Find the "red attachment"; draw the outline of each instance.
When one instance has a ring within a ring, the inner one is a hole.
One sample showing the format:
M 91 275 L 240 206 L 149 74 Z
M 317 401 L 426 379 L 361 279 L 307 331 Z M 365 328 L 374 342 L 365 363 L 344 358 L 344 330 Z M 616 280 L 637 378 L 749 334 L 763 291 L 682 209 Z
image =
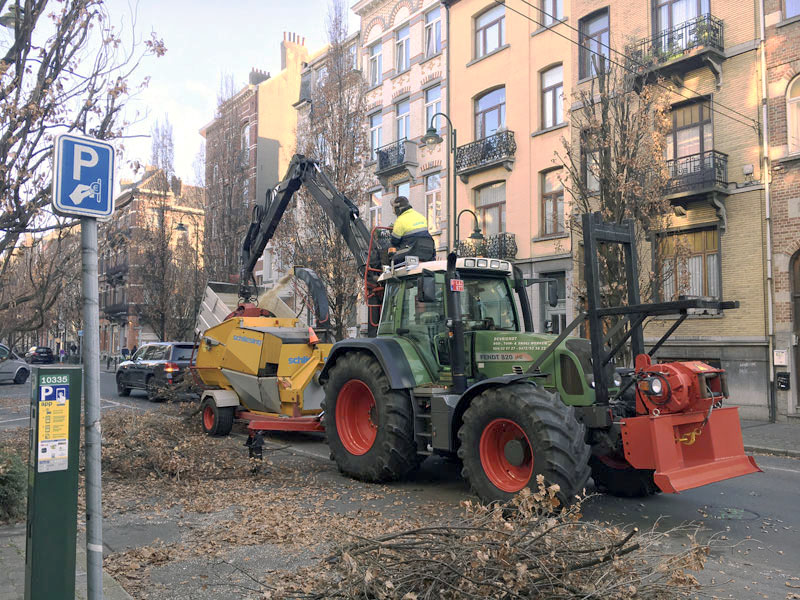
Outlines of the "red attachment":
M 500 490 L 511 493 L 518 492 L 528 484 L 532 476 L 534 460 L 531 445 L 523 429 L 513 421 L 508 419 L 499 418 L 490 422 L 482 432 L 479 444 L 480 458 L 482 467 L 488 479 Z M 506 448 L 509 443 L 518 443 L 517 451 L 521 450 L 521 455 L 518 460 L 519 464 L 512 464 L 507 455 Z
M 637 388 L 637 414 L 649 414 L 656 409 L 661 413 L 678 413 L 690 411 L 708 411 L 711 405 L 727 398 L 728 394 L 725 371 L 711 366 L 700 361 L 694 361 L 652 364 L 649 356 L 644 353 L 636 357 L 635 365 L 638 378 L 657 378 L 664 387 L 659 395 L 647 394 L 642 388 L 648 387 L 643 380 Z
M 344 384 L 338 395 L 335 409 L 337 433 L 346 450 L 353 455 L 365 455 L 373 445 L 377 436 L 376 413 L 376 404 L 370 388 L 362 381 L 353 379 Z
M 233 318 L 246 317 L 274 317 L 275 315 L 266 309 L 260 308 L 253 304 L 247 303 L 238 305 L 236 309 L 228 315 L 225 319 L 226 320 Z
M 318 344 L 319 343 L 319 339 L 314 330 L 312 327 L 309 327 L 308 330 L 309 335 L 309 339 L 308 344 L 314 346 Z
M 180 368 L 176 363 L 168 362 L 164 364 L 164 371 L 167 373 L 172 373 L 180 371 Z
M 702 426 L 708 412 L 703 411 L 643 416 L 624 419 L 621 427 L 626 460 L 636 469 L 655 469 L 654 483 L 664 492 L 674 493 L 727 479 L 760 471 L 753 458 L 744 454 L 741 430 L 737 406 L 713 409 L 706 425 Z
M 364 277 L 365 300 L 368 310 L 368 318 L 370 326 L 377 327 L 379 323 L 379 319 L 383 298 L 384 286 L 377 283 L 377 280 L 382 273 L 382 268 L 377 268 L 371 267 L 375 236 L 377 231 L 382 230 L 392 230 L 388 227 L 374 227 L 371 232 Z M 376 315 L 377 319 L 372 318 Z
M 248 429 L 252 431 L 293 431 L 324 432 L 324 427 L 318 416 L 298 417 L 282 417 L 263 415 L 246 411 L 241 411 L 237 413 L 237 418 L 248 421 Z

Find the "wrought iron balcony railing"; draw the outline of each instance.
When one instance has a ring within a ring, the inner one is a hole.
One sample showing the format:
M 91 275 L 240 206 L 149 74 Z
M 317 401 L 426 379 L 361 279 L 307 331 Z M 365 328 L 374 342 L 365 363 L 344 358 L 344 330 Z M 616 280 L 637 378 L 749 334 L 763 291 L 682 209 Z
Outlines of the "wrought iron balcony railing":
M 474 256 L 505 260 L 514 260 L 518 250 L 514 233 L 505 232 L 489 236 L 483 240 L 458 240 L 456 248 L 456 253 L 462 257 L 467 257 Z
M 723 22 L 709 14 L 704 14 L 650 37 L 638 41 L 626 48 L 626 53 L 633 67 L 639 69 L 646 68 L 655 69 L 672 60 L 696 55 L 696 50 L 703 49 L 717 51 L 721 56 L 724 52 Z
M 128 302 L 117 302 L 119 303 L 111 304 L 102 307 L 103 312 L 110 317 L 116 316 L 127 315 L 128 311 Z
M 517 148 L 513 131 L 506 130 L 458 147 L 455 160 L 456 172 L 460 175 L 481 170 L 513 159 Z
M 727 154 L 712 150 L 666 161 L 670 177 L 667 193 L 672 194 L 684 192 L 698 192 L 715 188 L 727 188 L 728 181 L 727 164 L 728 158 Z
M 110 267 L 106 268 L 105 274 L 108 282 L 110 283 L 115 280 L 121 280 L 128 271 L 128 265 L 127 261 L 122 263 L 116 264 Z
M 388 144 L 376 149 L 377 164 L 376 173 L 381 173 L 401 168 L 409 161 L 411 152 L 407 139 L 403 138 L 395 142 Z

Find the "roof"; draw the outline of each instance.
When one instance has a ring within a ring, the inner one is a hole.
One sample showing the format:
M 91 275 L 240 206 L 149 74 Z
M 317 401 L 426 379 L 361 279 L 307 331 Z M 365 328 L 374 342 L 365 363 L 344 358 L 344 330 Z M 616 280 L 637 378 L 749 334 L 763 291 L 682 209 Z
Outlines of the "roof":
M 494 275 L 511 275 L 513 271 L 511 263 L 504 260 L 484 258 L 465 257 L 457 259 L 456 269 L 473 273 L 484 273 Z M 409 277 L 420 274 L 424 271 L 443 272 L 447 271 L 447 261 L 439 260 L 406 265 L 402 265 L 392 270 L 388 267 L 384 267 L 384 271 L 378 281 L 385 281 L 394 277 L 401 278 Z

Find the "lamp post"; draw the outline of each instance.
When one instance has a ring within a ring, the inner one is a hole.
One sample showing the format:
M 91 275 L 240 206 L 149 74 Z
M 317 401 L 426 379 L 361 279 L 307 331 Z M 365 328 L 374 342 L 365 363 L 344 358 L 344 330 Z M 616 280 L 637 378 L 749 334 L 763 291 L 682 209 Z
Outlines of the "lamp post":
M 457 149 L 456 132 L 451 120 L 445 113 L 437 112 L 432 116 L 427 130 L 421 141 L 430 149 L 444 141 L 436 129 L 435 124 L 436 117 L 441 116 L 446 120 L 450 134 L 450 146 L 447 165 L 448 178 L 452 178 L 452 209 L 449 213 L 448 218 L 448 254 L 451 248 L 454 252 L 458 241 L 457 234 L 454 238 L 451 247 L 450 243 L 450 236 L 451 232 L 456 233 L 458 228 L 455 222 L 455 216 L 457 208 L 456 194 L 457 186 L 457 180 L 454 172 L 456 168 Z M 450 163 L 450 153 L 453 157 L 452 164 L 452 171 Z M 450 224 L 451 218 L 454 223 L 452 230 Z
M 473 216 L 475 223 L 473 231 L 468 238 L 477 242 L 485 239 L 480 229 L 480 225 L 479 218 L 473 210 L 466 208 L 468 209 L 463 209 L 459 212 L 455 222 L 455 238 L 458 239 L 459 235 L 459 224 L 461 216 L 465 213 L 469 213 Z

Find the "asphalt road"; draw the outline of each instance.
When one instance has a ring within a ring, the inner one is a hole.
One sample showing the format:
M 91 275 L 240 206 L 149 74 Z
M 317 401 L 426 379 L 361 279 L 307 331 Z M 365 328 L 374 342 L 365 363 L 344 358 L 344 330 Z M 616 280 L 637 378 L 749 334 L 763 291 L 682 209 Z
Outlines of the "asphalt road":
M 713 553 L 702 578 L 719 586 L 713 593 L 718 597 L 742 599 L 749 598 L 785 599 L 789 594 L 799 592 L 800 533 L 800 460 L 785 457 L 759 456 L 757 462 L 764 472 L 737 478 L 687 491 L 677 495 L 662 494 L 642 499 L 626 499 L 603 495 L 591 498 L 586 504 L 584 513 L 587 517 L 611 523 L 634 524 L 642 529 L 653 527 L 656 523 L 663 529 L 694 522 L 702 527 L 701 540 L 715 535 L 717 548 Z M 471 495 L 454 462 L 433 458 L 427 460 L 412 480 L 395 484 L 398 489 L 413 490 L 422 499 L 457 504 Z M 27 403 L 21 400 L 30 393 L 28 385 L 0 385 L 0 429 L 21 426 L 27 418 Z M 322 436 L 313 434 L 274 434 L 270 440 L 310 460 L 329 461 L 329 452 Z M 109 411 L 122 406 L 145 410 L 157 410 L 160 405 L 148 402 L 144 393 L 135 391 L 127 398 L 117 397 L 113 373 L 102 372 L 101 377 L 102 408 Z

